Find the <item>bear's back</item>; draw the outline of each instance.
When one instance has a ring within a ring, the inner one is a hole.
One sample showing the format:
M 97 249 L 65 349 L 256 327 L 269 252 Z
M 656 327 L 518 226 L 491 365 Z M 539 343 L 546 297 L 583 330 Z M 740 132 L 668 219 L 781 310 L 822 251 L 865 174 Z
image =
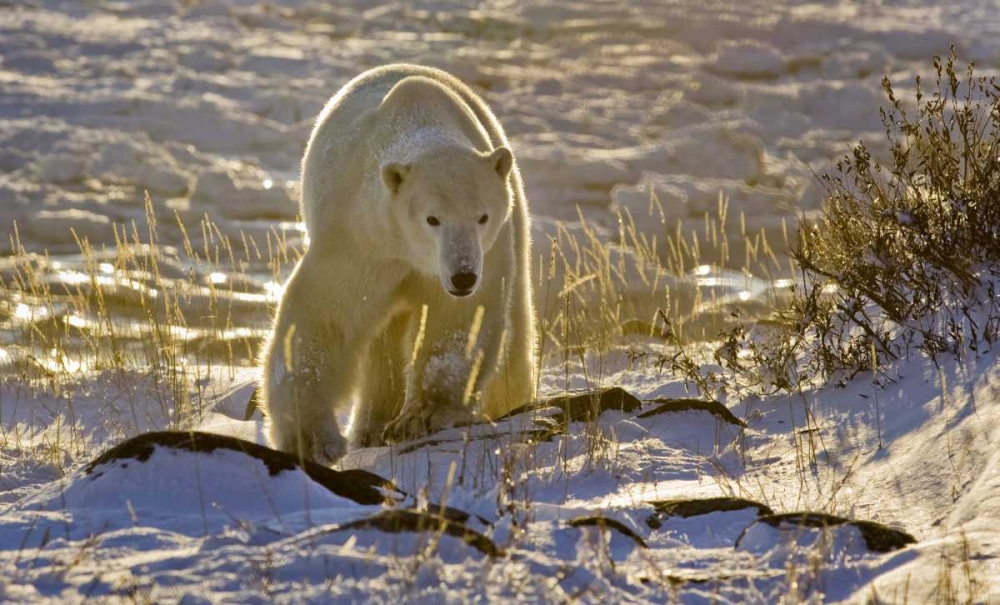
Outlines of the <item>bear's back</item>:
M 482 115 L 484 104 L 470 101 L 476 98 L 470 89 L 446 72 L 417 65 L 395 64 L 369 70 L 350 81 L 329 101 L 319 115 L 303 158 L 301 209 L 310 238 L 315 240 L 315 230 L 325 223 L 325 216 L 335 210 L 338 205 L 372 192 L 363 188 L 377 182 L 377 169 L 383 152 L 398 153 L 407 145 L 406 133 L 418 133 L 426 123 L 443 122 L 479 148 L 486 150 L 503 143 L 495 140 L 498 126 L 492 114 Z M 387 123 L 378 115 L 384 103 L 390 109 L 403 109 L 388 114 L 397 116 L 393 123 Z M 417 144 L 427 141 L 413 140 Z

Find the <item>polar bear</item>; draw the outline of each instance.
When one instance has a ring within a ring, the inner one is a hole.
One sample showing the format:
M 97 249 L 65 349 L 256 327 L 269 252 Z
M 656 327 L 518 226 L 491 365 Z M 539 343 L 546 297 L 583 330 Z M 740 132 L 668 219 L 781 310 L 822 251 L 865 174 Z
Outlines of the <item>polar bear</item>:
M 483 101 L 458 79 L 438 69 L 400 64 L 371 69 L 352 80 L 331 99 L 319 115 L 303 158 L 301 206 L 310 243 L 285 287 L 264 353 L 262 382 L 263 406 L 269 418 L 273 446 L 329 465 L 345 455 L 349 444 L 338 425 L 337 413 L 351 409 L 350 439 L 353 448 L 413 437 L 470 421 L 479 414 L 494 418 L 534 398 L 534 320 L 530 280 L 530 219 L 520 175 L 501 125 Z

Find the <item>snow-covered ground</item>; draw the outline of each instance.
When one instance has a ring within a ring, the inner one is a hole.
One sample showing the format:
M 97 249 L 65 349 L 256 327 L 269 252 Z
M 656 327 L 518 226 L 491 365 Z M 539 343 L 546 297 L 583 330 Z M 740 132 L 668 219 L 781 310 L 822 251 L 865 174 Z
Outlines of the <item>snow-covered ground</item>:
M 0 1 L 0 236 L 30 252 L 50 251 L 30 283 L 72 290 L 78 298 L 25 288 L 17 260 L 0 261 L 0 601 L 81 601 L 89 598 L 197 602 L 518 599 L 528 601 L 728 602 L 1000 600 L 1000 404 L 1000 364 L 991 350 L 964 361 L 911 359 L 883 369 L 892 382 L 861 375 L 843 388 L 817 387 L 794 397 L 728 397 L 717 410 L 663 410 L 658 398 L 690 397 L 684 384 L 646 359 L 630 365 L 625 341 L 582 362 L 551 356 L 541 381 L 545 397 L 620 386 L 643 403 L 611 393 L 612 407 L 588 421 L 583 407 L 529 410 L 496 424 L 446 432 L 410 444 L 353 452 L 339 467 L 379 475 L 323 473 L 227 440 L 136 446 L 90 463 L 109 448 L 148 431 L 183 427 L 265 443 L 260 416 L 242 420 L 252 389 L 251 349 L 267 324 L 267 315 L 299 240 L 295 205 L 297 166 L 313 117 L 335 89 L 362 70 L 389 61 L 411 61 L 448 69 L 477 88 L 507 128 L 524 175 L 535 221 L 536 255 L 546 261 L 558 221 L 580 234 L 580 215 L 608 243 L 619 240 L 618 213 L 627 211 L 658 252 L 668 257 L 667 233 L 698 231 L 726 195 L 729 269 L 742 268 L 745 240 L 763 229 L 780 256 L 782 226 L 817 208 L 823 193 L 814 178 L 858 140 L 882 146 L 879 81 L 883 73 L 904 84 L 951 44 L 988 74 L 1000 67 L 1000 10 L 991 2 L 934 3 L 612 2 L 431 2 L 152 0 L 101 2 Z M 713 270 L 671 284 L 687 312 L 717 312 L 728 295 L 741 303 L 766 301 L 767 281 Z M 146 189 L 159 243 L 174 249 L 150 267 L 136 250 L 126 272 L 114 244 L 147 230 Z M 866 525 L 773 516 L 803 510 L 878 523 L 913 535 L 915 545 Z M 38 344 L 73 330 L 76 349 L 47 348 Z M 702 239 L 701 262 L 717 262 L 720 247 Z M 94 299 L 99 286 L 105 294 L 92 314 L 70 300 Z M 154 359 L 175 373 L 143 369 L 135 359 Z M 649 290 L 647 275 L 630 276 L 639 297 Z M 76 236 L 90 241 L 92 252 L 80 257 Z M 166 309 L 135 301 L 171 300 Z M 199 226 L 206 214 L 218 231 Z M 715 309 L 690 305 L 708 298 Z
M 446 431 L 415 442 L 353 452 L 340 467 L 370 471 L 396 484 L 389 489 L 368 475 L 331 477 L 230 444 L 193 447 L 171 441 L 129 446 L 64 474 L 43 438 L 5 445 L 2 454 L 6 506 L 0 510 L 0 596 L 10 600 L 71 602 L 105 596 L 172 601 L 422 600 L 517 599 L 531 601 L 776 602 L 782 599 L 929 601 L 955 596 L 985 603 L 998 598 L 1000 470 L 996 444 L 1000 436 L 1000 365 L 992 352 L 964 363 L 907 362 L 887 370 L 896 383 L 881 389 L 860 378 L 843 389 L 808 390 L 800 397 L 755 398 L 715 410 L 689 409 L 688 400 L 665 404 L 648 400 L 685 396 L 683 385 L 649 368 L 608 372 L 606 384 L 624 384 L 645 403 L 611 390 L 595 405 L 557 399 L 556 407 L 524 412 L 494 424 Z M 263 442 L 261 420 L 240 420 L 252 388 L 247 373 L 219 380 L 215 411 L 205 416 L 201 430 Z M 118 388 L 94 378 L 89 396 L 73 397 L 81 440 L 107 438 L 101 410 Z M 22 401 L 17 411 L 4 407 L 3 426 L 53 422 L 54 402 L 15 396 L 4 386 L 3 401 Z M 774 514 L 815 511 L 884 524 L 887 528 L 831 523 L 818 529 Z M 601 359 L 606 368 L 624 356 Z

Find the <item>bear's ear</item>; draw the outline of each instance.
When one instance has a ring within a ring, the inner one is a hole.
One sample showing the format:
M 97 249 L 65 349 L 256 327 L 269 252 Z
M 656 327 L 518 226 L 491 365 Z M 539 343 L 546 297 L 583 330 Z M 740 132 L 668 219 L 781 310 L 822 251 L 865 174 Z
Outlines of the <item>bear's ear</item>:
M 408 165 L 401 164 L 393 162 L 389 162 L 382 167 L 381 174 L 382 179 L 386 187 L 394 193 L 397 193 L 410 169 Z
M 510 172 L 513 166 L 513 157 L 511 151 L 505 147 L 502 146 L 495 149 L 489 156 L 489 161 L 498 175 L 502 178 L 506 179 Z

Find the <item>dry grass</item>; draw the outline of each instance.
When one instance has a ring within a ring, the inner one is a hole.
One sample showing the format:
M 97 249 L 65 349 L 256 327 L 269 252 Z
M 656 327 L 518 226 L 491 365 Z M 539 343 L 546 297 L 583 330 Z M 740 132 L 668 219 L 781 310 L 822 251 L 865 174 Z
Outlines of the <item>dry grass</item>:
M 211 378 L 255 363 L 256 350 L 269 328 L 270 309 L 280 292 L 276 281 L 265 282 L 246 271 L 250 266 L 276 272 L 299 253 L 276 229 L 260 245 L 250 237 L 242 236 L 236 245 L 207 218 L 201 220 L 198 247 L 177 218 L 183 236 L 181 249 L 159 243 L 154 205 L 146 196 L 146 225 L 126 224 L 114 230 L 115 247 L 95 250 L 88 240 L 76 238 L 80 253 L 76 257 L 53 259 L 46 254 L 28 253 L 19 239 L 16 224 L 10 244 L 14 253 L 0 263 L 0 327 L 6 334 L 0 368 L 0 379 L 8 388 L 46 392 L 72 406 L 71 392 L 84 378 L 98 376 L 114 385 L 124 417 L 124 437 L 150 422 L 161 428 L 190 428 L 198 425 L 211 394 L 204 391 Z M 158 418 L 148 419 L 150 396 L 158 403 Z M 140 395 L 135 386 L 145 385 Z

